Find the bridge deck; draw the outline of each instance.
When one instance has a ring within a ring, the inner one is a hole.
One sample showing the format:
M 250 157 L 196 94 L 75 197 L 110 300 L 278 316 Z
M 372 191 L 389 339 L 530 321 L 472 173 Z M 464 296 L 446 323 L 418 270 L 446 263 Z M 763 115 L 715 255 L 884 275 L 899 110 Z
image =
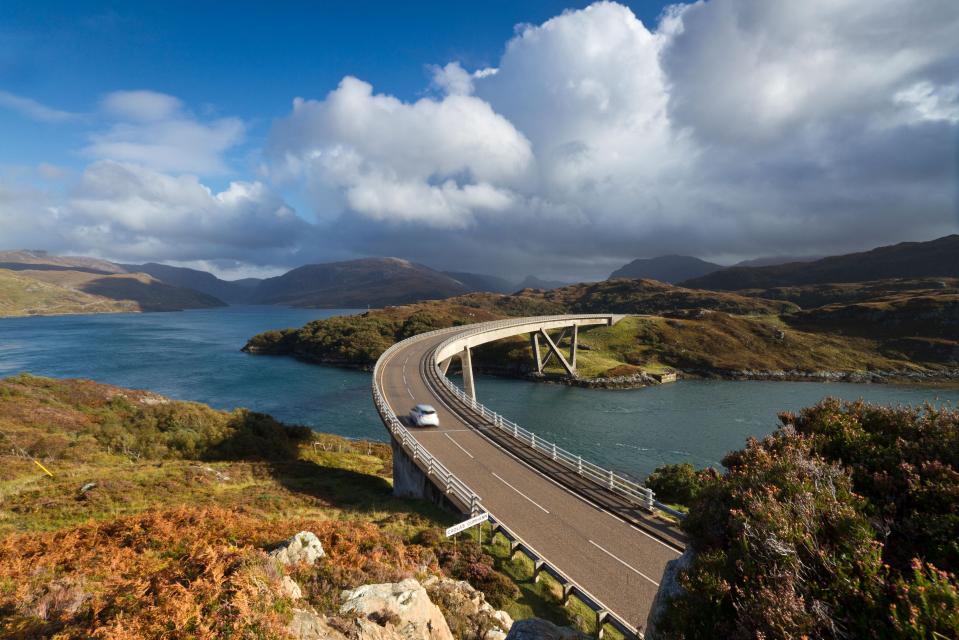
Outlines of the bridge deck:
M 666 563 L 680 554 L 679 549 L 579 495 L 535 470 L 492 442 L 459 410 L 430 384 L 426 372 L 432 352 L 449 334 L 416 340 L 394 353 L 390 359 L 382 364 L 380 385 L 386 399 L 396 415 L 404 416 L 415 403 L 433 403 L 439 414 L 441 428 L 410 429 L 417 441 L 481 497 L 483 507 L 541 553 L 549 562 L 568 575 L 622 618 L 639 628 L 643 627 Z

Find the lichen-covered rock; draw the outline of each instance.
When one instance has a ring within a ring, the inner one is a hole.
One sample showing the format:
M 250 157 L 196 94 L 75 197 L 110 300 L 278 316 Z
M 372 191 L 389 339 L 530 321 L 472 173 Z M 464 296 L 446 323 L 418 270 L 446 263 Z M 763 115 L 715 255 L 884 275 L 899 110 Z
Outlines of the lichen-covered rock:
M 644 636 L 648 640 L 655 640 L 657 635 L 656 626 L 662 615 L 664 614 L 670 600 L 683 594 L 684 590 L 679 581 L 679 573 L 690 566 L 694 557 L 694 553 L 691 548 L 687 548 L 681 556 L 667 563 L 657 592 L 654 601 L 647 618 L 647 624 Z
M 287 628 L 291 636 L 299 640 L 347 640 L 347 636 L 330 625 L 326 616 L 321 615 L 310 609 L 294 609 L 292 618 Z
M 302 564 L 313 565 L 317 560 L 325 555 L 321 542 L 316 535 L 308 531 L 301 531 L 270 552 L 270 557 L 281 564 L 286 565 Z
M 431 599 L 442 611 L 453 634 L 461 640 L 504 640 L 513 623 L 512 619 L 505 611 L 497 610 L 487 602 L 484 594 L 473 587 L 467 582 L 432 576 L 424 581 L 423 585 Z
M 446 621 L 439 608 L 432 602 L 423 586 L 416 579 L 408 579 L 401 582 L 365 585 L 342 593 L 343 604 L 340 609 L 340 615 L 370 619 L 381 624 L 386 630 L 393 626 L 405 640 L 453 640 L 453 636 Z
M 288 576 L 284 576 L 281 581 L 280 588 L 282 593 L 294 600 L 300 600 L 303 596 L 302 591 L 298 583 Z
M 568 627 L 560 627 L 548 621 L 537 618 L 530 618 L 514 622 L 505 640 L 589 640 L 588 636 Z

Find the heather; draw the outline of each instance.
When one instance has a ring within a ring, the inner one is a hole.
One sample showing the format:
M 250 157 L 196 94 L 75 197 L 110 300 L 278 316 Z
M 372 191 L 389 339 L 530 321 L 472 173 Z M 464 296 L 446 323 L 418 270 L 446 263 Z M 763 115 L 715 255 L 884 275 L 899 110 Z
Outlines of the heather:
M 671 601 L 658 627 L 661 637 L 790 638 L 794 637 L 917 638 L 954 637 L 959 633 L 959 553 L 959 411 L 926 407 L 884 407 L 827 400 L 796 415 L 782 414 L 783 427 L 764 440 L 751 440 L 744 449 L 725 456 L 726 474 L 695 483 L 689 515 L 683 523 L 694 555 L 691 565 L 678 576 L 685 593 Z

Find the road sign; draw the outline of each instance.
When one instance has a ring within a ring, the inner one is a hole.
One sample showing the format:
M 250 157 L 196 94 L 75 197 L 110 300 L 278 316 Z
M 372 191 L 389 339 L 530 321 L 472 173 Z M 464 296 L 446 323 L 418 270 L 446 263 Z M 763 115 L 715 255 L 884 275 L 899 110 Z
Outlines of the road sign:
M 489 518 L 489 513 L 484 512 L 465 521 L 446 529 L 445 533 L 446 537 L 450 537 L 471 527 L 486 522 Z

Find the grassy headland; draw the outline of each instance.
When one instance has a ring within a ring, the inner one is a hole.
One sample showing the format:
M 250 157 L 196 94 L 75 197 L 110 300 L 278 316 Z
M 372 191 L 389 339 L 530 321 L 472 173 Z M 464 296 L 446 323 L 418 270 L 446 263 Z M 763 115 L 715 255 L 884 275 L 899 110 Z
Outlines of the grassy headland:
M 335 619 L 341 590 L 365 584 L 442 574 L 472 582 L 497 607 L 506 609 L 515 619 L 537 615 L 565 625 L 576 622 L 576 609 L 563 609 L 544 584 L 533 584 L 509 558 L 499 558 L 495 546 L 482 549 L 461 541 L 456 548 L 438 531 L 459 518 L 420 501 L 396 499 L 391 494 L 391 447 L 382 443 L 349 440 L 279 423 L 271 417 L 241 409 L 225 413 L 203 405 L 82 380 L 58 380 L 22 375 L 0 380 L 0 638 L 284 638 L 293 606 L 309 605 Z M 266 561 L 265 550 L 304 529 L 318 535 L 328 556 L 315 566 L 279 569 Z M 303 588 L 305 601 L 294 602 L 279 586 L 287 573 Z M 464 624 L 457 612 L 443 610 L 449 620 Z M 54 475 L 48 476 L 31 458 L 36 459 Z M 519 588 L 506 576 L 517 573 Z
M 581 379 L 603 379 L 676 371 L 688 374 L 739 378 L 888 380 L 955 380 L 959 374 L 959 335 L 953 330 L 959 310 L 959 288 L 940 287 L 931 292 L 924 282 L 915 283 L 916 289 L 903 288 L 903 282 L 859 285 L 855 301 L 804 310 L 789 300 L 772 300 L 741 294 L 686 289 L 648 280 L 616 280 L 574 285 L 550 291 L 526 290 L 510 295 L 470 294 L 453 298 L 375 310 L 358 315 L 314 321 L 301 328 L 270 331 L 252 337 L 243 349 L 251 353 L 289 355 L 313 362 L 369 368 L 386 348 L 397 341 L 427 330 L 511 317 L 565 313 L 600 312 L 636 314 L 611 327 L 582 331 L 578 367 Z M 516 338 L 477 348 L 473 365 L 483 372 L 527 376 L 533 368 L 527 340 Z M 548 377 L 561 376 L 562 371 L 556 362 L 547 367 Z

